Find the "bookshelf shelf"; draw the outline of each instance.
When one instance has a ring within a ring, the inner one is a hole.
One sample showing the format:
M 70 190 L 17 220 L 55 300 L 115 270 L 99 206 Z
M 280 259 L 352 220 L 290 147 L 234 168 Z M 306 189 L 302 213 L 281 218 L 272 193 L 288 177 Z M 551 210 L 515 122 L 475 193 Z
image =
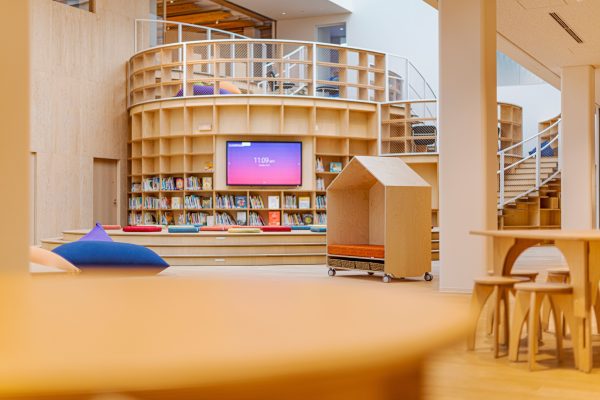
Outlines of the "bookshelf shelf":
M 167 204 L 166 208 L 129 208 L 129 222 L 141 224 L 152 223 L 214 223 L 278 223 L 282 225 L 294 223 L 326 223 L 325 189 L 339 173 L 331 171 L 331 162 L 337 168 L 342 168 L 356 155 L 375 155 L 377 151 L 377 105 L 347 101 L 333 101 L 325 99 L 292 98 L 265 96 L 238 96 L 214 98 L 198 96 L 191 99 L 160 100 L 131 108 L 131 133 L 128 144 L 128 177 L 130 201 L 152 202 L 157 201 Z M 225 144 L 227 140 L 303 141 L 303 184 L 297 187 L 227 187 L 225 180 L 226 161 Z M 147 79 L 145 90 L 160 92 L 178 88 L 181 82 L 176 80 L 167 81 L 161 77 L 177 74 L 168 68 L 151 68 L 141 73 L 141 79 Z M 243 202 L 245 208 L 221 207 L 218 203 L 219 197 L 226 195 Z M 160 187 L 164 178 L 182 179 L 183 189 L 167 190 Z M 188 196 L 197 196 L 192 202 L 210 202 L 210 207 L 191 207 L 186 203 Z M 144 185 L 147 180 L 158 183 L 157 191 Z M 174 198 L 179 198 L 182 208 L 170 207 Z M 286 206 L 286 198 L 294 197 L 295 208 Z M 315 163 L 318 157 L 324 170 L 318 172 Z M 132 185 L 138 185 L 139 190 L 132 190 Z M 210 182 L 204 188 L 203 180 Z

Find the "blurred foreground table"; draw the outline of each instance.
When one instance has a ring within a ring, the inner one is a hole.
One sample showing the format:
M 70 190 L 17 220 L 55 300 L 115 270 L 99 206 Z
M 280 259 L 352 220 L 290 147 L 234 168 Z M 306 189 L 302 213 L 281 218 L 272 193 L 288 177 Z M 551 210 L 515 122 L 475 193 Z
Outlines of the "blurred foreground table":
M 144 278 L 107 278 L 89 279 L 78 277 L 61 279 L 37 279 L 14 283 L 3 279 L 0 312 L 2 327 L 0 342 L 0 398 L 50 398 L 89 399 L 98 394 L 117 393 L 141 399 L 175 398 L 181 399 L 420 399 L 424 365 L 428 355 L 463 338 L 469 327 L 467 310 L 415 291 L 376 282 L 357 282 L 352 279 L 320 282 L 312 280 L 202 279 L 160 277 Z

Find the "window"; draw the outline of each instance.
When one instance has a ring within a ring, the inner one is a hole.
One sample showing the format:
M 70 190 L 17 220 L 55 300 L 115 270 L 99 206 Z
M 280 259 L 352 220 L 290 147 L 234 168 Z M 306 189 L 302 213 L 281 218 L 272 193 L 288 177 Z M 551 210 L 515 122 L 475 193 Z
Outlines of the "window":
M 54 0 L 54 1 L 67 5 L 80 9 L 91 12 L 95 12 L 95 0 Z
M 317 41 L 327 43 L 342 45 L 346 44 L 346 23 L 340 23 L 338 24 L 322 26 L 317 26 Z

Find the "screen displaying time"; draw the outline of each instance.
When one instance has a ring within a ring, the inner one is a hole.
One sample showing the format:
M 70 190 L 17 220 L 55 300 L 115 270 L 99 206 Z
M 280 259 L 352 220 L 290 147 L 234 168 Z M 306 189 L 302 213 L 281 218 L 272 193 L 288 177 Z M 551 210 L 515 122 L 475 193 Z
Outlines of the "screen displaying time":
M 300 186 L 302 182 L 302 142 L 255 142 L 227 141 L 227 185 L 268 186 Z

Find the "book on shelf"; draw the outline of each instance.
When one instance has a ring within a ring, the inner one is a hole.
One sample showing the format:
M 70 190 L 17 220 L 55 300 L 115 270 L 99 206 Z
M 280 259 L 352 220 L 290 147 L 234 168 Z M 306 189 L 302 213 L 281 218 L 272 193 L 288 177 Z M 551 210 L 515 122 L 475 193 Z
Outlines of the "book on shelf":
M 248 225 L 253 226 L 264 226 L 265 224 L 263 218 L 256 212 L 252 212 L 252 210 L 249 214 L 249 216 Z
M 215 224 L 215 217 L 212 215 L 208 215 L 206 218 L 206 225 L 209 226 L 214 226 Z
M 183 178 L 179 177 L 176 177 L 178 178 L 175 178 L 175 189 L 178 190 L 183 190 L 184 188 L 184 182 Z
M 235 198 L 235 207 L 238 208 L 247 208 L 247 200 L 246 196 L 236 195 Z
M 238 225 L 246 225 L 247 223 L 247 215 L 245 211 L 238 211 L 236 215 L 236 221 Z
M 316 190 L 319 191 L 324 191 L 325 189 L 324 178 L 319 177 L 319 178 L 316 179 Z
M 298 199 L 299 209 L 310 209 L 310 197 L 308 196 L 300 196 Z
M 208 223 L 208 218 L 213 216 L 209 216 L 207 213 L 201 212 L 189 212 L 191 213 L 187 213 L 186 221 L 188 225 L 189 224 L 207 225 Z
M 169 198 L 165 197 L 161 197 L 159 200 L 159 207 L 156 207 L 162 209 L 167 209 L 171 208 Z
M 336 173 L 340 173 L 342 170 L 342 163 L 340 162 L 330 162 L 330 172 Z
M 294 209 L 298 208 L 296 199 L 297 201 L 296 195 L 285 195 L 284 198 L 284 208 L 289 209 Z
M 131 225 L 138 225 L 142 224 L 142 214 L 140 213 L 129 213 L 128 218 L 128 224 Z
M 317 195 L 315 199 L 316 199 L 316 208 L 321 209 L 325 209 L 326 207 L 326 196 L 324 195 Z
M 201 190 L 201 182 L 199 178 L 195 176 L 190 176 L 186 178 L 185 187 L 185 189 L 190 190 L 196 191 Z
M 142 208 L 142 197 L 138 196 L 136 197 L 130 197 L 129 200 L 129 209 L 134 210 L 141 210 Z
M 212 190 L 213 184 L 212 177 L 202 177 L 202 190 Z
M 228 213 L 224 212 L 217 212 L 215 216 L 215 224 L 218 225 L 235 225 L 236 223 L 233 219 Z
M 327 223 L 327 214 L 323 212 L 319 212 L 321 213 L 317 213 L 316 218 L 317 216 L 316 222 L 317 220 L 317 224 L 322 225 L 326 225 Z
M 277 226 L 281 225 L 281 216 L 279 211 L 269 211 L 268 216 L 268 224 L 271 226 Z
M 164 225 L 172 225 L 176 222 L 174 220 L 173 213 L 171 212 L 163 212 L 161 216 L 161 224 Z
M 264 209 L 264 204 L 261 196 L 257 195 L 250 195 L 250 207 L 253 209 Z
M 318 172 L 324 172 L 324 167 L 323 162 L 320 156 L 316 158 L 315 171 Z
M 149 197 L 145 197 L 144 202 L 144 209 L 157 209 L 161 208 L 160 199 L 150 196 Z
M 222 209 L 229 209 L 236 208 L 235 205 L 235 199 L 233 195 L 223 195 L 217 194 L 216 199 L 216 203 L 217 208 Z
M 314 223 L 314 219 L 312 214 L 304 214 L 302 217 L 303 224 L 306 225 L 311 225 Z
M 172 197 L 171 200 L 171 208 L 174 209 L 182 209 L 182 198 L 180 197 Z
M 143 223 L 147 225 L 153 225 L 157 224 L 156 214 L 154 213 L 149 213 L 145 212 L 144 215 L 143 219 Z
M 143 191 L 158 191 L 160 190 L 161 182 L 159 177 L 152 177 L 148 178 L 143 179 Z
M 142 191 L 142 184 L 138 182 L 132 182 L 131 187 L 131 192 L 138 193 Z
M 280 207 L 280 197 L 278 196 L 268 196 L 268 208 L 271 209 L 279 209 Z

